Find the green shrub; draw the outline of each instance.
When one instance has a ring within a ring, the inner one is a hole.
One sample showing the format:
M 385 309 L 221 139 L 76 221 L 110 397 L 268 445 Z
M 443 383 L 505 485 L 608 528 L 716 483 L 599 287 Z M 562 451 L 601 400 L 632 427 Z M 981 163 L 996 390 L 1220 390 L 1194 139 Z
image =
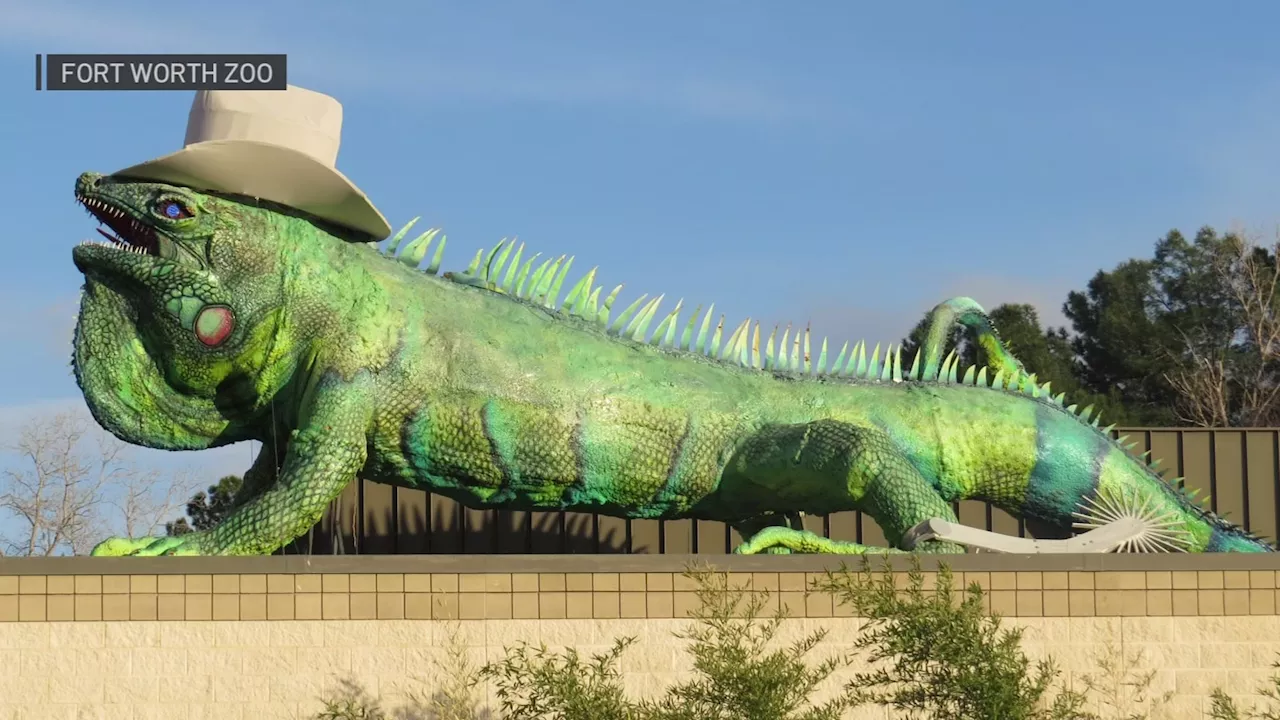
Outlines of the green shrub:
M 1088 691 L 1098 696 L 1100 708 L 1103 712 L 1098 720 L 1148 720 L 1155 709 L 1168 703 L 1173 697 L 1172 691 L 1155 698 L 1147 697 L 1157 671 L 1138 672 L 1132 668 L 1142 662 L 1143 653 L 1139 651 L 1127 657 L 1123 652 L 1123 648 L 1107 641 L 1102 654 L 1096 659 L 1100 672 L 1083 676 L 1082 681 Z
M 1267 700 L 1266 707 L 1257 706 L 1245 711 L 1240 710 L 1235 700 L 1220 688 L 1215 688 L 1211 695 L 1212 703 L 1210 717 L 1214 720 L 1280 720 L 1280 673 L 1275 673 L 1269 680 L 1270 686 L 1260 686 L 1257 691 Z M 1280 669 L 1280 660 L 1272 664 L 1273 668 Z
M 426 701 L 414 697 L 414 703 L 421 711 L 422 716 L 431 720 L 479 720 L 478 706 L 479 700 L 476 695 L 476 689 L 481 680 L 476 667 L 472 664 L 468 648 L 461 639 L 459 622 L 455 621 L 448 625 L 444 662 L 435 662 L 441 678 L 438 688 Z
M 386 720 L 387 717 L 377 700 L 369 696 L 366 690 L 349 679 L 341 681 L 342 689 L 332 697 L 321 699 L 324 709 L 314 716 L 314 720 Z
M 854 701 L 846 694 L 816 706 L 808 698 L 848 658 L 832 658 L 809 668 L 804 657 L 826 637 L 826 630 L 820 630 L 786 648 L 770 649 L 786 616 L 781 609 L 763 624 L 758 618 L 768 599 L 768 592 L 752 593 L 730 585 L 726 574 L 703 568 L 691 568 L 684 574 L 695 582 L 699 602 L 691 629 L 676 636 L 689 641 L 694 663 L 693 678 L 669 688 L 663 699 L 631 701 L 625 697 L 615 663 L 635 638 L 621 638 L 610 651 L 585 662 L 574 648 L 552 654 L 544 645 L 534 649 L 526 643 L 509 650 L 505 660 L 488 665 L 481 673 L 494 679 L 505 717 L 515 720 L 837 720 Z
M 704 567 L 690 568 L 684 574 L 694 581 L 698 603 L 689 628 L 675 635 L 686 640 L 693 663 L 692 677 L 671 686 L 659 699 L 626 698 L 617 662 L 636 639 L 620 637 L 609 651 L 586 658 L 574 648 L 555 652 L 525 643 L 508 648 L 504 659 L 473 670 L 455 633 L 450 636 L 449 661 L 440 665 L 442 683 L 430 700 L 396 711 L 396 719 L 478 720 L 474 690 L 479 681 L 491 680 L 506 720 L 840 720 L 850 708 L 869 703 L 895 709 L 912 718 L 982 720 L 1102 720 L 1084 709 L 1087 695 L 1070 690 L 1051 690 L 1059 673 L 1050 659 L 1033 665 L 1021 651 L 1022 631 L 1002 626 L 1001 618 L 984 610 L 982 589 L 975 585 L 957 592 L 950 569 L 940 566 L 934 586 L 927 588 L 916 556 L 903 586 L 886 560 L 883 572 L 875 574 L 866 558 L 859 573 L 844 567 L 813 583 L 812 591 L 829 593 L 865 620 L 850 652 L 842 652 L 812 665 L 807 658 L 828 636 L 822 628 L 787 646 L 777 644 L 787 614 L 781 609 L 762 619 L 770 593 L 731 586 L 727 574 Z M 1101 675 L 1084 677 L 1084 683 L 1107 711 L 1106 720 L 1141 720 L 1171 695 L 1149 701 L 1146 694 L 1154 673 L 1135 673 L 1112 646 L 1099 662 Z M 384 720 L 389 716 L 357 689 L 348 686 L 315 720 Z M 856 674 L 823 704 L 810 699 L 837 671 L 851 663 L 863 653 L 874 669 Z M 1221 691 L 1215 694 L 1215 720 L 1280 720 L 1276 711 L 1242 715 Z M 1275 687 L 1260 692 L 1280 702 L 1280 674 Z
M 469 650 L 460 637 L 458 622 L 454 621 L 448 626 L 444 661 L 437 660 L 433 662 L 436 672 L 431 676 L 437 680 L 436 691 L 426 698 L 417 693 L 408 692 L 408 702 L 388 713 L 382 709 L 381 702 L 369 696 L 368 692 L 352 680 L 341 680 L 340 691 L 319 700 L 324 708 L 310 720 L 493 720 L 490 713 L 477 711 L 478 700 L 474 693 L 479 680 L 469 657 Z
M 856 574 L 843 567 L 814 582 L 815 588 L 834 594 L 867 621 L 854 646 L 869 651 L 868 661 L 879 666 L 870 672 L 856 673 L 849 687 L 859 703 L 874 703 L 907 712 L 913 718 L 962 718 L 974 720 L 1082 720 L 1092 717 L 1084 711 L 1085 696 L 1065 689 L 1048 699 L 1051 683 L 1060 674 L 1050 659 L 1039 662 L 1034 672 L 1020 647 L 1021 629 L 1002 629 L 1000 617 L 984 611 L 981 589 L 975 584 L 958 597 L 949 568 L 940 566 L 934 588 L 926 591 L 918 557 L 912 556 L 905 589 L 897 587 L 891 565 L 886 559 L 882 575 L 873 575 L 869 559 L 864 558 L 862 571 Z
M 652 717 L 664 720 L 839 720 L 845 710 L 855 705 L 853 696 L 843 691 L 825 703 L 814 705 L 809 699 L 835 671 L 853 660 L 848 654 L 825 660 L 811 667 L 805 657 L 826 638 L 828 631 L 822 628 L 787 647 L 770 650 L 787 616 L 780 607 L 766 622 L 758 619 L 768 600 L 768 592 L 747 592 L 744 588 L 730 587 L 727 574 L 692 568 L 684 574 L 696 582 L 698 603 L 693 628 L 677 636 L 691 641 L 690 651 L 694 660 L 694 678 L 671 687 L 664 699 L 648 707 Z
M 624 696 L 616 663 L 623 651 L 634 642 L 634 638 L 620 638 L 610 651 L 592 657 L 590 661 L 584 661 L 577 649 L 569 648 L 560 653 L 551 652 L 544 644 L 536 648 L 524 642 L 508 650 L 502 662 L 486 664 L 481 670 L 481 675 L 493 679 L 496 686 L 495 694 L 501 703 L 503 717 L 513 720 L 638 720 L 644 716 Z

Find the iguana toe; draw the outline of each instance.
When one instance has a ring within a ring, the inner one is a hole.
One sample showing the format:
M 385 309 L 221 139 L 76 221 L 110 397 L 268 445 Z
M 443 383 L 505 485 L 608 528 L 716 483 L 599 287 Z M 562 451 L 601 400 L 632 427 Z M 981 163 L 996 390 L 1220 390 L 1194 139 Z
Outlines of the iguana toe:
M 94 547 L 90 554 L 91 556 L 108 557 L 116 557 L 136 555 L 140 551 L 161 538 L 149 537 L 136 538 L 114 537 L 103 541 Z
M 202 545 L 203 533 L 192 533 L 180 536 L 125 538 L 121 537 L 111 538 L 100 543 L 91 551 L 91 555 L 103 557 L 183 555 L 202 555 Z

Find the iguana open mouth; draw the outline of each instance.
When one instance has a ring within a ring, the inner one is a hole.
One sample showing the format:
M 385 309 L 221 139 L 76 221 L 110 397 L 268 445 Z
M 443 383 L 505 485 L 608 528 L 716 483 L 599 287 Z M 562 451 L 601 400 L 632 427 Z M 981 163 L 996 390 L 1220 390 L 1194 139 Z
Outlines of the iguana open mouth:
M 103 224 L 107 229 L 100 227 L 96 229 L 110 244 L 118 249 L 146 255 L 159 256 L 159 240 L 155 230 L 136 220 L 123 211 L 96 199 L 77 194 L 76 198 L 89 214 Z M 85 242 L 104 244 L 97 241 L 90 240 Z

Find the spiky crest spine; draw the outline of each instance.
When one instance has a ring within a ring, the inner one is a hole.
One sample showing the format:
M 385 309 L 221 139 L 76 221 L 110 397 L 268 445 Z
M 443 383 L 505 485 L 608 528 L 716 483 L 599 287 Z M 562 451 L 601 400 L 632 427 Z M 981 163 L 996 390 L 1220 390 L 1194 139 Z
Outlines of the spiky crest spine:
M 989 382 L 987 367 L 968 366 L 960 376 L 960 358 L 951 350 L 935 375 L 924 377 L 919 348 L 908 371 L 904 375 L 901 348 L 889 344 L 881 361 L 879 342 L 867 357 L 865 341 L 844 344 L 832 363 L 828 366 L 828 340 L 823 337 L 816 363 L 811 363 L 810 327 L 792 334 L 788 323 L 775 350 L 776 325 L 760 351 L 761 325 L 748 318 L 740 323 L 723 343 L 724 315 L 711 327 L 715 306 L 713 302 L 697 324 L 702 306 L 696 307 L 677 341 L 675 334 L 683 298 L 662 319 L 650 337 L 648 330 L 665 295 L 651 298 L 645 293 L 625 308 L 614 323 L 610 323 L 611 308 L 624 285 L 616 285 L 601 302 L 601 286 L 593 285 L 598 267 L 593 267 L 569 289 L 562 304 L 557 300 L 575 257 L 562 255 L 533 266 L 542 253 L 523 259 L 525 244 L 503 239 L 490 250 L 479 249 L 464 272 L 438 274 L 447 240 L 438 227 L 428 230 L 400 248 L 402 241 L 421 217 L 415 217 L 390 238 L 380 254 L 418 270 L 438 234 L 440 241 L 424 273 L 460 284 L 480 288 L 569 317 L 576 317 L 596 325 L 605 335 L 670 350 L 696 354 L 724 364 L 784 374 L 874 382 L 926 382 L 962 385 L 1021 394 L 1058 408 L 1104 435 L 1116 447 L 1143 464 L 1207 520 L 1219 526 L 1231 527 L 1207 507 L 1208 496 L 1197 499 L 1199 489 L 1187 491 L 1184 477 L 1165 479 L 1147 453 L 1139 457 L 1127 436 L 1115 437 L 1113 424 L 1102 428 L 1092 405 L 1079 410 L 1076 404 L 1065 406 L 1065 393 L 1051 394 L 1050 383 L 1038 384 L 1036 373 L 997 370 Z

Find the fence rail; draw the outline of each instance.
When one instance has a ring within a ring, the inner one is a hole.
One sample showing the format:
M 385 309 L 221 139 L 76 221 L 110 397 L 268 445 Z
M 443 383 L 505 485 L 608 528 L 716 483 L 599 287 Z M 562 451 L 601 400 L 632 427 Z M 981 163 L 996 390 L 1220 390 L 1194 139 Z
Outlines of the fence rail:
M 665 553 L 726 554 L 742 539 L 724 523 L 711 521 L 621 519 L 585 513 L 475 510 L 430 493 L 361 481 L 350 484 L 311 532 L 283 551 L 288 554 L 508 554 Z M 1137 443 L 1138 452 L 1149 451 L 1167 477 L 1185 476 L 1189 488 L 1199 488 L 1214 511 L 1264 537 L 1275 538 L 1280 517 L 1280 428 L 1241 429 L 1129 428 L 1114 431 Z M 805 518 L 806 528 L 831 538 L 883 546 L 884 536 L 872 518 L 859 512 L 843 512 Z M 1035 529 L 987 503 L 966 500 L 955 507 L 962 523 L 1007 534 L 1036 536 Z

